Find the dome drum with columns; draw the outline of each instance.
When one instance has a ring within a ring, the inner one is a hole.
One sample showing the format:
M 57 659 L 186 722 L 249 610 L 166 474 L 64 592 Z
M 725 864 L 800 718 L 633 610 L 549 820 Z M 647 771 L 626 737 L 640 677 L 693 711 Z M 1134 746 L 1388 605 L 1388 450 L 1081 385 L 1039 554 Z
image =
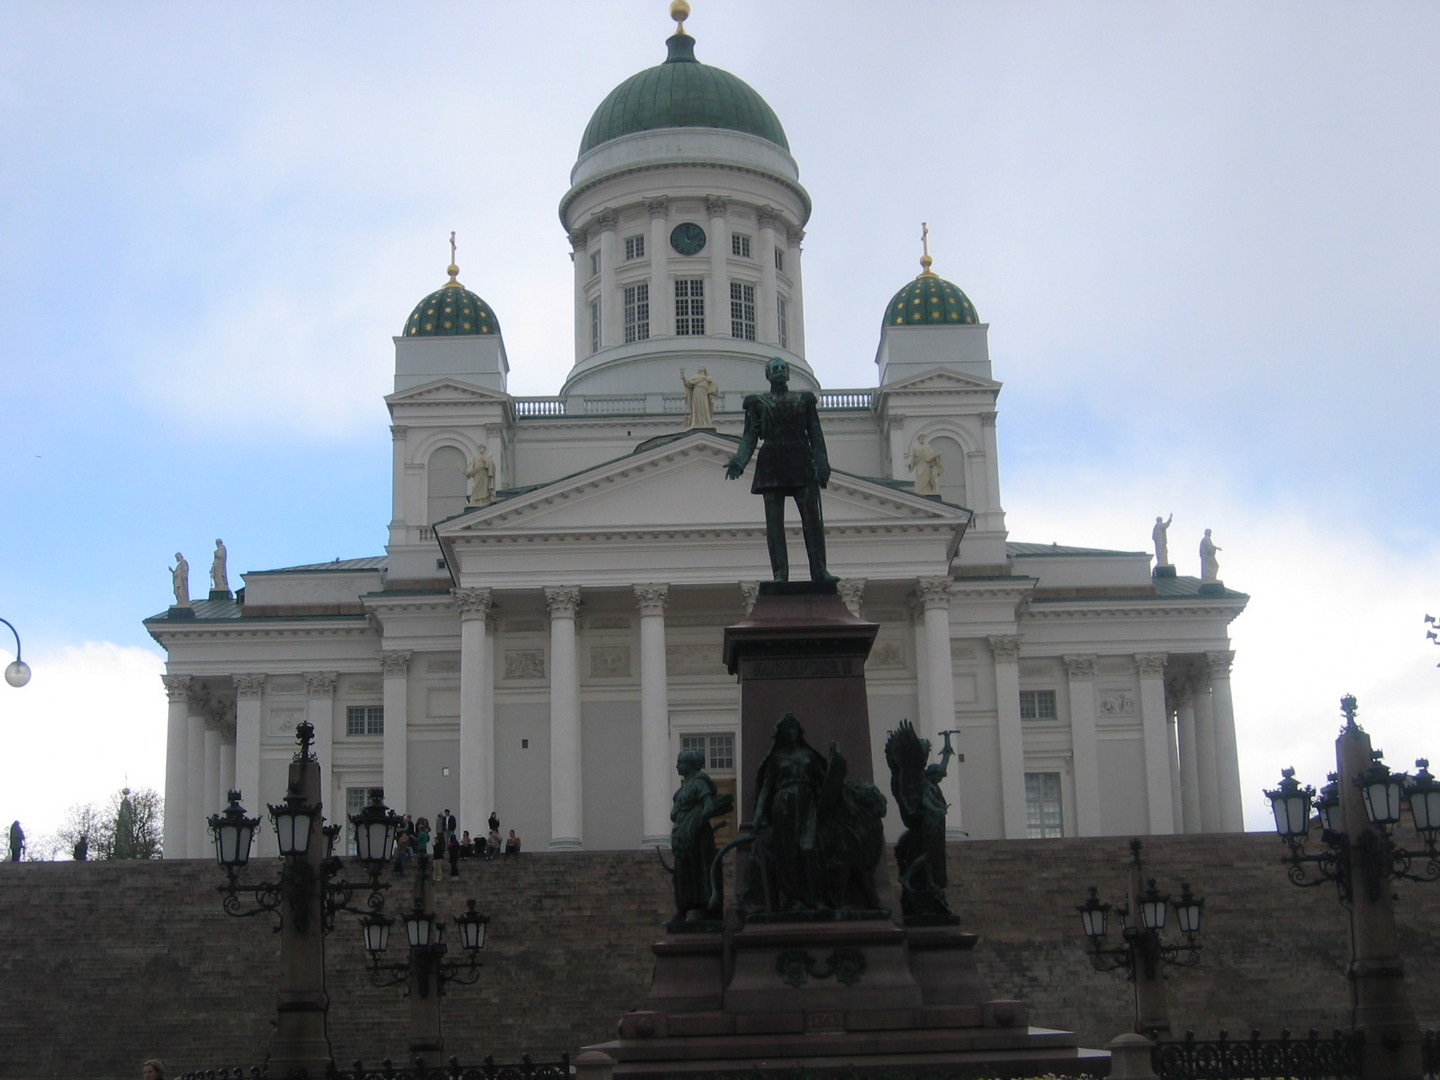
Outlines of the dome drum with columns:
M 739 78 L 700 62 L 682 25 L 661 64 L 624 81 L 595 110 L 559 210 L 574 262 L 575 345 L 572 369 L 553 397 L 513 396 L 501 325 L 483 298 L 461 285 L 453 247 L 447 282 L 417 305 L 397 338 L 391 417 L 393 506 L 383 555 L 249 572 L 235 598 L 196 601 L 193 619 L 149 618 L 145 625 L 167 651 L 166 857 L 208 856 L 202 821 L 237 786 L 251 807 L 282 799 L 296 722 L 312 722 L 332 821 L 380 787 L 395 809 L 428 816 L 449 805 L 473 834 L 493 809 L 534 848 L 622 848 L 667 841 L 677 751 L 699 748 L 716 783 L 743 799 L 755 763 L 739 760 L 738 689 L 721 659 L 722 628 L 744 617 L 769 571 L 761 500 L 722 475 L 742 431 L 741 399 L 762 389 L 769 356 L 790 360 L 793 388 L 816 391 L 834 473 L 823 498 L 830 566 L 846 604 L 881 627 L 867 669 L 873 759 L 881 761 L 884 733 L 907 718 L 925 735 L 961 729 L 946 789 L 953 835 L 979 838 L 1218 831 L 1240 828 L 1235 710 L 1229 694 L 1229 625 L 1247 598 L 1186 576 L 1153 578 L 1148 553 L 1011 541 L 1002 507 L 997 438 L 999 383 L 993 378 L 987 329 L 963 291 L 931 272 L 927 227 L 921 273 L 883 307 L 875 386 L 827 389 L 805 357 L 802 243 L 811 203 L 775 112 Z

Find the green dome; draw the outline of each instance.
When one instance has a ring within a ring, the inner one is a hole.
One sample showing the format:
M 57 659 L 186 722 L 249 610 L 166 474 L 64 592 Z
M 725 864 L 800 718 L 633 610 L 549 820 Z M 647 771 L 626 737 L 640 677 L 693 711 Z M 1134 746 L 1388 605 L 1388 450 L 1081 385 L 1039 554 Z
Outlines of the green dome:
M 896 293 L 887 307 L 884 321 L 886 326 L 907 325 L 948 325 L 979 324 L 979 319 L 973 304 L 957 286 L 927 270 Z
M 498 321 L 491 308 L 478 296 L 463 287 L 454 277 L 459 272 L 452 265 L 450 281 L 418 303 L 410 315 L 403 332 L 403 336 L 499 335 Z
M 667 39 L 668 55 L 666 62 L 638 73 L 618 85 L 597 108 L 585 130 L 580 148 L 581 155 L 608 141 L 636 132 L 671 127 L 709 127 L 748 133 L 767 140 L 788 151 L 789 145 L 779 120 L 768 104 L 744 81 L 721 69 L 698 62 L 694 55 L 694 38 L 679 32 Z

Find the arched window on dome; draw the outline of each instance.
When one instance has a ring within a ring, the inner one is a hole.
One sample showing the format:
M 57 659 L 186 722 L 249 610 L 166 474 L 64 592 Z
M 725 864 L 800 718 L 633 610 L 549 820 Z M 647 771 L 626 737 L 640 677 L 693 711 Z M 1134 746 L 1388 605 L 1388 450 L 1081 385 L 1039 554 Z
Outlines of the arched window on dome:
M 941 498 L 944 502 L 967 506 L 966 497 L 966 455 L 963 446 L 951 436 L 939 435 L 929 439 L 929 443 L 941 456 L 942 469 L 940 478 Z
M 447 446 L 439 448 L 432 453 L 427 464 L 427 523 L 431 525 L 460 513 L 466 508 L 466 479 L 464 473 L 466 462 L 465 454 L 456 447 Z

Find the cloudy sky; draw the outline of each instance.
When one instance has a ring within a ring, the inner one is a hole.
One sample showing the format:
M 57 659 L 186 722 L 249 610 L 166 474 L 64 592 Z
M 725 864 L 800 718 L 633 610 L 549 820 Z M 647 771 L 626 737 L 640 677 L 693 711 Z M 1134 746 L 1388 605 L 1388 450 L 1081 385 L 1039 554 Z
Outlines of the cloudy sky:
M 1225 582 L 1253 598 L 1233 627 L 1234 679 L 1248 823 L 1266 828 L 1260 790 L 1288 763 L 1322 783 L 1345 691 L 1394 768 L 1439 747 L 1440 651 L 1425 644 L 1423 614 L 1440 611 L 1440 458 L 1433 423 L 1440 396 L 1440 65 L 1440 8 L 1432 3 L 808 2 L 694 0 L 697 55 L 749 81 L 779 113 L 815 205 L 805 246 L 807 356 L 826 389 L 868 386 L 885 301 L 917 271 L 919 222 L 929 221 L 936 270 L 965 289 L 988 324 L 1000 402 L 1002 488 L 1012 539 L 1146 550 L 1153 515 L 1175 513 L 1170 549 L 1182 573 L 1197 573 L 1200 532 L 1213 527 Z M 0 6 L 0 616 L 16 624 L 35 677 L 23 691 L 0 686 L 0 817 L 43 835 L 77 802 L 99 801 L 123 783 L 163 787 L 162 656 L 140 621 L 166 607 L 173 552 L 186 552 L 199 593 L 215 536 L 227 540 L 232 572 L 381 553 L 388 519 L 391 342 L 416 300 L 443 282 L 449 230 L 459 232 L 461 279 L 498 312 L 518 394 L 554 394 L 571 362 L 569 249 L 556 212 L 589 113 L 618 81 L 664 58 L 665 0 L 594 0 L 572 5 L 460 2 L 438 9 L 400 3 L 57 3 Z

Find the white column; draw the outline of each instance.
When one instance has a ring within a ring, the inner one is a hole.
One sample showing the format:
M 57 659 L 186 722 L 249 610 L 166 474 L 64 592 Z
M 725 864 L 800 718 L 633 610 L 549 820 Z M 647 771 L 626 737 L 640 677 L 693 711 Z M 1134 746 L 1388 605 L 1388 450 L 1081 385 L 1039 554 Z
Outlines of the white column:
M 1212 711 L 1214 724 L 1215 758 L 1219 799 L 1219 829 L 1228 832 L 1244 832 L 1243 801 L 1238 761 L 1238 749 L 1230 682 L 1230 669 L 1235 654 L 1231 651 L 1206 652 L 1206 660 L 1211 686 Z
M 261 674 L 233 675 L 236 692 L 236 736 L 234 789 L 240 791 L 245 808 L 251 815 L 264 817 L 265 795 L 260 788 L 260 760 L 261 722 L 265 676 Z M 273 829 L 257 829 L 257 842 L 254 854 L 260 854 L 262 845 L 270 845 L 264 849 L 268 853 L 276 851 Z M 273 794 L 277 803 L 285 792 L 279 791 Z
M 772 207 L 767 206 L 759 209 L 757 217 L 759 226 L 758 251 L 760 274 L 760 294 L 757 298 L 757 338 L 765 344 L 779 346 L 777 298 L 779 294 L 775 264 L 775 227 L 778 212 Z
M 983 468 L 974 472 L 983 474 L 985 515 L 983 528 L 993 531 L 1004 530 L 1004 521 L 1000 490 L 998 463 L 998 446 L 996 428 L 997 412 L 989 411 L 980 414 L 985 445 Z
M 583 848 L 582 754 L 577 651 L 577 617 L 580 598 L 579 586 L 544 588 L 551 624 L 550 694 L 551 698 L 551 833 L 550 848 L 576 850 Z
M 1174 805 L 1172 797 L 1172 781 L 1168 713 L 1165 700 L 1164 671 L 1167 653 L 1136 654 L 1140 687 L 1139 702 L 1143 741 L 1145 778 L 1150 834 L 1169 834 L 1174 832 Z
M 949 610 L 951 591 L 949 578 L 922 578 L 917 580 L 917 593 L 924 610 L 927 692 L 926 735 L 932 743 L 932 755 L 938 753 L 943 743 L 942 731 L 955 730 L 955 700 L 951 653 Z M 940 788 L 950 808 L 946 821 L 947 837 L 951 839 L 965 838 L 961 805 L 958 762 L 952 761 Z
M 669 843 L 669 812 L 674 781 L 670 757 L 668 687 L 664 615 L 669 586 L 665 584 L 647 584 L 633 586 L 640 617 L 641 736 L 642 844 L 659 846 Z
M 1196 758 L 1197 764 L 1202 830 L 1207 833 L 1221 831 L 1219 780 L 1217 766 L 1213 706 L 1207 672 L 1198 675 L 1194 696 Z
M 648 254 L 650 262 L 649 299 L 650 337 L 674 337 L 674 300 L 667 273 L 668 232 L 668 197 L 663 196 L 646 200 L 649 217 Z
M 715 297 L 711 307 L 714 320 L 707 322 L 708 333 L 713 336 L 730 336 L 730 296 L 727 260 L 730 252 L 730 241 L 725 219 L 728 203 L 723 197 L 707 196 L 706 204 L 709 221 L 708 251 L 710 258 L 710 271 L 711 287 L 708 291 Z
M 186 838 L 186 857 L 191 858 L 203 857 L 206 841 L 205 784 L 205 745 L 206 719 L 193 710 L 187 718 L 187 750 L 186 801 L 184 827 Z
M 339 674 L 335 672 L 305 673 L 307 697 L 306 718 L 314 729 L 312 747 L 321 768 L 321 799 L 329 824 L 344 823 L 345 808 L 343 798 L 338 801 L 335 790 L 333 768 L 334 730 L 334 696 Z
M 383 708 L 384 728 L 382 740 L 382 782 L 387 805 L 398 813 L 411 812 L 417 818 L 430 812 L 425 808 L 409 806 L 408 779 L 408 669 L 412 653 L 407 650 L 386 650 L 381 653 L 383 680 Z
M 454 590 L 460 616 L 461 638 L 460 676 L 459 817 L 462 827 L 471 825 L 472 833 L 478 835 L 478 824 L 486 820 L 490 811 L 496 808 L 494 756 L 493 671 L 493 636 L 487 631 L 493 596 L 489 588 L 465 588 Z
M 927 665 L 927 649 L 925 631 L 925 607 L 918 595 L 910 598 L 909 609 L 912 619 L 913 644 L 916 663 L 916 679 L 917 707 L 915 715 L 922 719 L 931 715 L 929 701 L 929 689 Z
M 801 242 L 806 234 L 803 229 L 796 227 L 787 229 L 788 249 L 786 259 L 786 271 L 791 280 L 790 329 L 790 351 L 804 359 L 805 353 L 805 331 L 803 293 L 801 274 Z
M 408 428 L 403 425 L 392 425 L 390 429 L 392 437 L 392 516 L 390 524 L 391 544 L 401 544 L 407 542 L 404 533 L 405 518 L 404 495 L 405 460 L 405 446 Z
M 997 724 L 1000 782 L 1004 835 L 1006 839 L 1022 839 L 1028 836 L 1025 786 L 1024 739 L 1020 714 L 1018 662 L 1021 638 L 1016 635 L 996 635 L 988 639 L 992 654 L 997 700 Z
M 1101 836 L 1102 829 L 1094 682 L 1096 657 L 1092 656 L 1064 656 L 1067 672 L 1077 826 L 1079 836 Z
M 188 848 L 186 828 L 187 810 L 187 788 L 186 783 L 189 700 L 192 678 L 187 675 L 163 675 L 162 679 L 167 695 L 167 740 L 164 800 L 164 857 L 176 859 L 188 857 Z
M 222 734 L 218 724 L 208 723 L 205 728 L 203 748 L 204 762 L 204 793 L 198 815 L 202 821 L 200 853 L 203 853 L 208 837 L 208 829 L 204 824 L 210 816 L 223 810 L 227 804 L 221 778 L 221 756 Z
M 620 344 L 623 339 L 621 307 L 621 296 L 615 285 L 617 259 L 615 231 L 618 217 L 615 211 L 607 208 L 597 216 L 597 224 L 601 230 L 600 241 L 601 268 L 600 273 L 601 328 L 602 348 Z M 588 350 L 583 355 L 588 355 Z
M 222 737 L 220 748 L 220 778 L 222 793 L 228 805 L 228 791 L 233 789 L 235 785 L 235 732 L 233 728 Z
M 574 283 L 574 355 L 577 361 L 591 354 L 591 335 L 587 289 L 590 276 L 586 229 L 580 228 L 571 231 L 569 235 Z
M 1200 784 L 1194 703 L 1195 699 L 1195 681 L 1189 673 L 1172 679 L 1172 695 L 1175 699 L 1177 722 L 1177 740 L 1180 771 L 1181 797 L 1181 814 L 1184 833 L 1197 834 L 1204 831 L 1200 804 Z
M 1173 698 L 1167 680 L 1166 691 L 1166 708 L 1167 742 L 1169 761 L 1172 814 L 1172 832 L 1177 834 L 1185 832 L 1182 798 L 1182 777 L 1178 751 L 1179 740 L 1178 733 L 1178 719 Z

